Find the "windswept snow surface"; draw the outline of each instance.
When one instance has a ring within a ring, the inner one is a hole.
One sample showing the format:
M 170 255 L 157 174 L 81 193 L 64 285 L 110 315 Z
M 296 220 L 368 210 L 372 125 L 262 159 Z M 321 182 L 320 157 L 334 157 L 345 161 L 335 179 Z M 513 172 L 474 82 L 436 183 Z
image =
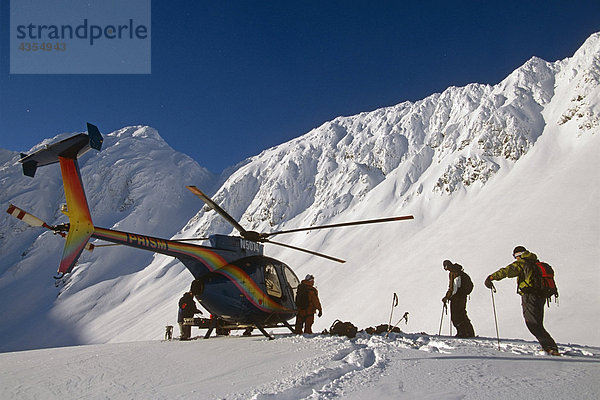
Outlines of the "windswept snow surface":
M 361 333 L 354 339 L 324 335 L 280 335 L 272 342 L 262 337 L 221 337 L 187 342 L 161 341 L 93 345 L 0 354 L 0 396 L 4 399 L 67 398 L 98 399 L 260 399 L 420 399 L 442 400 L 465 399 L 600 399 L 600 348 L 572 345 L 562 345 L 565 356 L 557 357 L 540 354 L 537 343 L 515 340 L 502 341 L 499 349 L 495 338 L 459 339 L 412 334 L 369 335 Z

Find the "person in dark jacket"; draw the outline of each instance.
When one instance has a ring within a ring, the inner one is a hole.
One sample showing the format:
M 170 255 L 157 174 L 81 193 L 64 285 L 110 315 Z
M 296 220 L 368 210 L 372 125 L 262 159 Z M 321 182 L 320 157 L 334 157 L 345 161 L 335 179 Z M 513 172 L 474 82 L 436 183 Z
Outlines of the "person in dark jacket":
M 318 316 L 322 317 L 322 307 L 318 296 L 318 292 L 314 285 L 314 276 L 308 274 L 298 287 L 296 302 L 298 307 L 295 326 L 295 333 L 299 334 L 304 333 L 312 334 L 312 326 L 314 322 L 314 315 L 317 310 L 318 312 Z
M 197 309 L 193 296 L 192 292 L 185 292 L 179 301 L 178 306 L 178 316 L 177 321 L 179 325 L 180 331 L 180 340 L 189 340 L 191 336 L 191 326 L 185 326 L 183 323 L 185 318 L 193 318 L 195 313 L 200 313 L 201 311 Z
M 527 288 L 533 287 L 531 269 L 526 267 L 526 263 L 536 263 L 538 259 L 535 253 L 529 252 L 524 246 L 517 246 L 513 251 L 514 262 L 505 267 L 498 270 L 487 277 L 484 283 L 487 288 L 492 289 L 494 284 L 491 281 L 517 277 L 517 292 L 521 295 L 521 299 L 523 315 L 526 325 L 529 330 L 536 338 L 546 353 L 553 355 L 560 355 L 556 342 L 546 330 L 543 325 L 544 311 L 544 306 L 546 303 L 546 298 L 534 293 L 528 293 Z M 531 271 L 526 276 L 526 270 Z
M 449 271 L 449 287 L 442 301 L 445 305 L 448 301 L 450 302 L 451 320 L 457 331 L 456 337 L 465 338 L 470 338 L 475 336 L 474 329 L 467 315 L 466 307 L 468 294 L 466 290 L 466 282 L 465 273 L 461 265 L 453 263 L 449 260 L 444 260 L 443 265 L 444 269 Z

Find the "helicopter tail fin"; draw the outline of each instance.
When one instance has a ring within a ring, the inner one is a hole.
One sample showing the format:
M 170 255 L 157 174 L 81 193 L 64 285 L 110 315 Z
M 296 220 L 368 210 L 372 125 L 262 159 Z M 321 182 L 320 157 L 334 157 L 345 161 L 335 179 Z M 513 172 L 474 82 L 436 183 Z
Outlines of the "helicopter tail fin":
M 65 212 L 69 219 L 70 224 L 62 257 L 58 272 L 62 274 L 69 273 L 76 263 L 80 255 L 94 231 L 94 228 L 82 183 L 78 164 L 76 159 L 59 157 L 64 188 L 67 205 L 67 209 Z
M 23 166 L 23 173 L 28 176 L 33 177 L 38 167 L 60 162 L 60 164 L 67 206 L 66 214 L 69 218 L 69 228 L 61 261 L 58 272 L 62 274 L 69 273 L 72 269 L 93 233 L 94 229 L 81 178 L 77 159 L 91 148 L 101 150 L 103 139 L 97 126 L 87 123 L 88 134 L 82 133 L 49 145 L 29 155 L 21 154 L 21 162 Z

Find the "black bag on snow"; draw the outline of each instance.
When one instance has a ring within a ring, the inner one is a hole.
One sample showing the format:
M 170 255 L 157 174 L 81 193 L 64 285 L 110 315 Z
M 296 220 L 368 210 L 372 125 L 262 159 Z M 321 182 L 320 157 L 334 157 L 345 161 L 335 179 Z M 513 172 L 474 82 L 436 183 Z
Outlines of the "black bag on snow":
M 531 270 L 531 280 L 532 286 L 523 288 L 520 290 L 524 293 L 533 293 L 548 299 L 553 296 L 557 299 L 558 295 L 558 291 L 554 278 L 554 269 L 547 263 L 538 261 L 534 263 L 529 261 L 525 263 L 525 276 L 527 276 Z
M 386 333 L 389 332 L 398 333 L 402 333 L 401 329 L 396 326 L 392 327 L 391 325 L 385 324 L 381 324 L 376 327 L 369 327 L 365 329 L 365 332 L 371 335 L 378 334 Z
M 329 333 L 332 335 L 342 336 L 346 336 L 349 338 L 354 338 L 358 332 L 358 328 L 350 322 L 343 322 L 339 320 L 335 320 L 330 328 Z
M 297 309 L 305 309 L 307 308 L 309 304 L 308 295 L 308 290 L 309 290 L 307 286 L 303 284 L 300 284 L 297 289 L 296 297 L 295 301 Z

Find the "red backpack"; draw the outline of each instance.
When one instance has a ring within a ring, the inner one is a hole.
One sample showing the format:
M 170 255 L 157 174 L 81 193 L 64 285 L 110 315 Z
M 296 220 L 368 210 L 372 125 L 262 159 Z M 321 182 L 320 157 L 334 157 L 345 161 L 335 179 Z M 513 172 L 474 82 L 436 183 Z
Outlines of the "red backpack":
M 520 290 L 524 293 L 533 293 L 548 299 L 554 296 L 556 300 L 558 296 L 558 292 L 554 276 L 554 270 L 549 264 L 540 261 L 532 262 L 527 261 L 525 264 L 525 276 L 529 275 L 529 270 L 531 270 L 531 280 L 532 286 L 523 288 Z

